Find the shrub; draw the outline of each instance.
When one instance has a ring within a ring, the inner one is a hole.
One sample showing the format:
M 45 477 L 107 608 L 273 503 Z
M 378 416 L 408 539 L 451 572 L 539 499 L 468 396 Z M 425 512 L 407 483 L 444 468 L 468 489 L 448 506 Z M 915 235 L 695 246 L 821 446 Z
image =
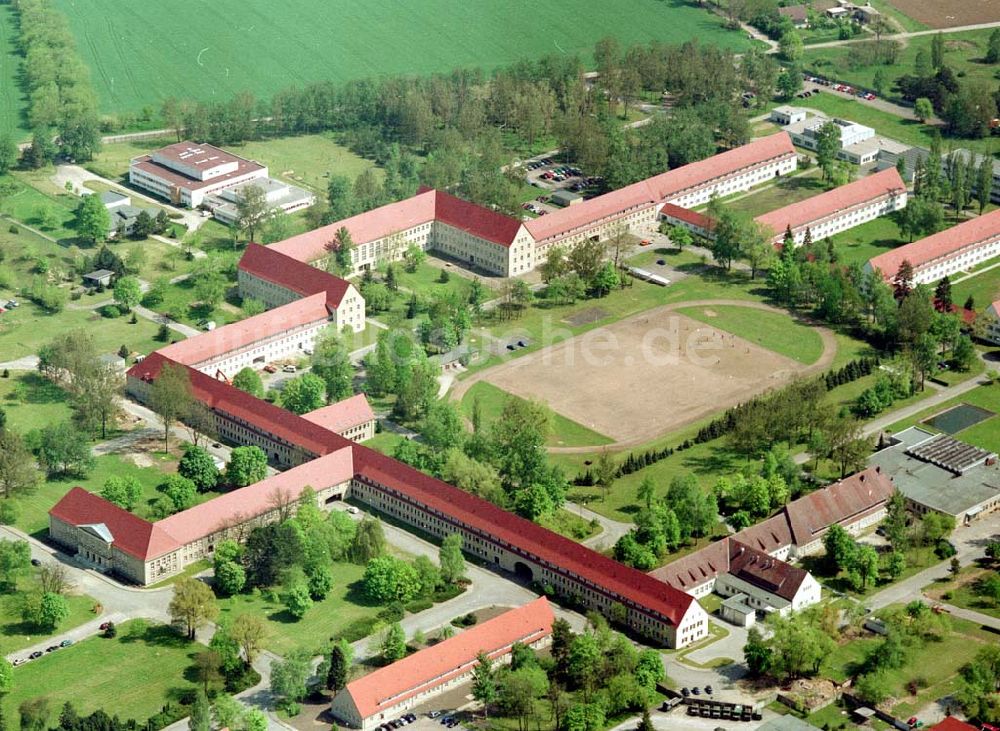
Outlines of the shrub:
M 406 611 L 415 614 L 431 608 L 435 602 L 429 599 L 421 598 L 408 603 L 405 607 Z
M 20 233 L 20 227 L 15 224 L 11 224 L 8 229 L 10 234 L 15 234 L 15 235 Z

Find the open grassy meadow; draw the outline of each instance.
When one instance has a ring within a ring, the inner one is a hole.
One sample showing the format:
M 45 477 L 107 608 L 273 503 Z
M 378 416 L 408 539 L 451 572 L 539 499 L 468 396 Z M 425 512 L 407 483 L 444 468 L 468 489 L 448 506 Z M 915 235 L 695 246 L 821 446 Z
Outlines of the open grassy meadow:
M 743 33 L 724 30 L 722 19 L 684 0 L 634 0 L 626 13 L 616 3 L 582 0 L 571 7 L 552 2 L 465 3 L 458 0 L 415 0 L 404 5 L 387 0 L 359 3 L 306 0 L 292 4 L 247 0 L 223 0 L 210 4 L 189 0 L 166 3 L 139 3 L 122 0 L 58 0 L 54 5 L 68 17 L 83 58 L 90 66 L 103 111 L 138 110 L 169 97 L 215 101 L 249 90 L 262 99 L 285 87 L 327 80 L 338 82 L 381 75 L 447 72 L 459 67 L 495 68 L 523 58 L 555 54 L 578 54 L 588 60 L 596 41 L 611 34 L 624 45 L 655 40 L 679 43 L 695 37 L 702 43 L 743 50 L 750 44 Z
M 553 411 L 550 426 L 549 445 L 562 447 L 571 446 L 599 446 L 612 442 L 609 438 L 590 429 Z M 461 407 L 466 416 L 471 416 L 477 399 L 484 418 L 485 426 L 500 414 L 507 399 L 518 398 L 487 382 L 481 381 L 472 386 L 462 397 Z
M 16 718 L 18 705 L 28 699 L 46 696 L 55 715 L 66 701 L 72 701 L 81 716 L 102 708 L 110 712 L 119 711 L 124 717 L 137 719 L 141 724 L 169 701 L 175 702 L 195 688 L 197 683 L 193 668 L 195 655 L 205 649 L 204 645 L 188 642 L 169 627 L 162 625 L 150 626 L 136 636 L 132 631 L 136 623 L 121 625 L 117 639 L 94 637 L 21 666 L 14 671 L 14 689 L 3 697 L 5 718 Z
M 807 365 L 815 362 L 823 354 L 822 340 L 814 328 L 793 320 L 789 315 L 733 306 L 714 306 L 708 307 L 679 308 L 678 313 L 759 344 L 763 347 Z

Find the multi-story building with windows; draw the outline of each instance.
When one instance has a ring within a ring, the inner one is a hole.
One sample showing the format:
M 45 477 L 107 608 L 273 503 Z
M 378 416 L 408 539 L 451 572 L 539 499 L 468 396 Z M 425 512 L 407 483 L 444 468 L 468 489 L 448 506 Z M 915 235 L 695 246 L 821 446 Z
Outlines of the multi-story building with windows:
M 802 245 L 807 229 L 814 241 L 845 231 L 884 215 L 905 208 L 907 200 L 907 192 L 905 184 L 895 168 L 891 168 L 757 217 L 756 221 L 772 231 L 774 244 L 781 243 L 787 230 L 791 229 L 796 245 Z
M 879 271 L 886 281 L 894 281 L 904 261 L 909 262 L 913 270 L 913 282 L 929 284 L 962 271 L 966 271 L 1000 255 L 1000 210 L 996 210 L 914 242 L 887 251 L 869 260 L 864 267 L 867 272 Z

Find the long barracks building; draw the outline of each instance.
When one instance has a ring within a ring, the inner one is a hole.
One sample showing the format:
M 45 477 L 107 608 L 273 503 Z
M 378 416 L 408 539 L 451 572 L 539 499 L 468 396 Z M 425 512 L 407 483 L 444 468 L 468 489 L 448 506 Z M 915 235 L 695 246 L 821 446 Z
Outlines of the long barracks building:
M 378 262 L 398 260 L 412 243 L 426 250 L 433 250 L 497 276 L 517 276 L 533 270 L 543 260 L 546 249 L 557 244 L 570 247 L 587 239 L 604 240 L 624 230 L 643 233 L 655 230 L 663 207 L 688 209 L 708 202 L 713 195 L 725 196 L 746 190 L 797 169 L 797 157 L 788 134 L 780 132 L 700 161 L 695 162 L 527 222 L 523 222 L 436 190 L 422 189 L 414 196 L 265 247 L 301 263 L 318 263 L 330 256 L 330 245 L 340 227 L 348 230 L 355 245 L 351 253 L 355 272 L 374 267 Z M 241 290 L 250 287 L 253 278 L 265 278 L 257 269 L 241 264 Z
M 624 606 L 627 625 L 653 641 L 671 647 L 684 646 L 707 635 L 707 616 L 694 597 L 464 491 L 341 436 L 309 420 L 254 397 L 196 370 L 189 369 L 194 395 L 211 408 L 227 441 L 260 446 L 274 461 L 291 468 L 277 476 L 227 494 L 157 522 L 147 522 L 82 489 L 73 489 L 50 512 L 50 537 L 82 559 L 139 584 L 152 584 L 184 570 L 191 562 L 211 556 L 215 545 L 224 538 L 244 539 L 251 528 L 285 515 L 307 486 L 313 489 L 320 506 L 350 497 L 439 538 L 458 532 L 463 538 L 465 551 L 487 564 L 524 580 L 550 586 L 555 594 L 606 614 L 617 604 Z M 165 364 L 186 368 L 156 352 L 127 372 L 128 393 L 141 401 Z

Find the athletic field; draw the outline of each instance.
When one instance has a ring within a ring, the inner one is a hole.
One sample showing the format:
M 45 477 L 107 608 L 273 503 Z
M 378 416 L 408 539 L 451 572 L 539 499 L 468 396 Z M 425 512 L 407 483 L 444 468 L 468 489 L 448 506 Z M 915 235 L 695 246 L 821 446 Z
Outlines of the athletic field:
M 246 89 L 263 98 L 282 88 L 322 80 L 342 81 L 379 75 L 444 73 L 458 67 L 495 68 L 523 58 L 557 53 L 578 54 L 587 59 L 597 39 L 614 34 L 623 45 L 654 40 L 676 43 L 697 37 L 702 43 L 744 49 L 748 43 L 744 34 L 725 30 L 719 17 L 691 5 L 687 0 L 572 0 L 561 2 L 528 2 L 524 0 L 406 0 L 301 0 L 278 2 L 271 0 L 158 0 L 55 0 L 55 6 L 67 15 L 85 61 L 89 64 L 103 111 L 136 110 L 147 104 L 156 106 L 167 97 L 204 100 L 223 99 Z

